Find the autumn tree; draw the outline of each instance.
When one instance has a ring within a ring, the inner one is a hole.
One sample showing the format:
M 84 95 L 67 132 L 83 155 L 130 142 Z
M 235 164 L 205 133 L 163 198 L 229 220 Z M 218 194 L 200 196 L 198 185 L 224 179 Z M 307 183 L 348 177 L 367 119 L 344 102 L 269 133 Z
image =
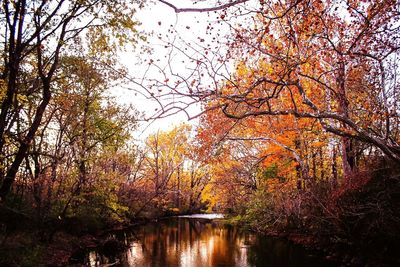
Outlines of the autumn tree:
M 186 76 L 172 73 L 168 85 L 160 81 L 159 86 L 165 85 L 172 94 L 188 97 L 189 101 L 212 101 L 213 105 L 204 106 L 206 110 L 220 109 L 227 117 L 238 120 L 250 117 L 271 116 L 296 117 L 300 120 L 306 119 L 317 122 L 323 130 L 341 137 L 341 149 L 345 174 L 350 175 L 357 166 L 357 159 L 368 146 L 373 147 L 394 161 L 399 163 L 398 108 L 398 84 L 395 79 L 398 71 L 396 60 L 399 49 L 398 37 L 399 32 L 397 23 L 399 12 L 395 1 L 353 1 L 344 3 L 320 1 L 296 1 L 274 2 L 260 1 L 251 5 L 235 3 L 221 9 L 220 22 L 230 29 L 225 53 L 214 51 L 211 46 L 200 44 L 187 48 L 194 53 L 185 53 L 188 62 L 193 62 L 195 71 Z M 178 12 L 191 12 L 196 11 L 174 8 Z M 235 61 L 236 70 L 231 71 L 229 67 Z M 204 83 L 206 75 L 213 83 Z M 178 44 L 167 41 L 166 42 L 179 48 Z M 211 37 L 213 25 L 208 26 Z
M 89 30 L 95 32 L 97 42 L 108 49 L 115 48 L 115 43 L 122 44 L 136 40 L 137 33 L 135 28 L 136 22 L 131 18 L 134 11 L 134 1 L 89 1 L 29 1 L 22 0 L 18 1 L 3 1 L 1 9 L 1 35 L 4 41 L 2 43 L 1 84 L 0 140 L 1 162 L 1 168 L 0 172 L 2 183 L 0 190 L 0 196 L 2 201 L 10 191 L 22 161 L 24 160 L 42 122 L 44 114 L 54 92 L 53 82 L 58 73 L 61 57 L 68 53 L 68 46 L 80 35 L 84 34 Z M 19 115 L 22 100 L 28 97 L 36 98 L 36 104 L 32 109 L 31 120 L 26 120 L 23 125 L 18 121 L 25 119 Z M 8 146 L 10 138 L 16 140 L 16 147 Z M 115 36 L 114 40 L 106 37 L 112 32 Z M 19 123 L 21 128 L 16 127 Z
M 114 162 L 114 168 L 109 169 L 109 163 L 104 163 L 104 166 L 97 166 L 96 162 L 107 155 L 110 161 L 116 161 L 113 156 L 124 158 L 121 151 L 124 147 L 128 150 L 127 143 L 131 137 L 131 133 L 135 128 L 137 117 L 136 111 L 130 106 L 125 107 L 119 104 L 111 97 L 106 94 L 114 81 L 123 78 L 118 75 L 113 75 L 113 70 L 109 70 L 106 65 L 99 64 L 102 62 L 91 62 L 83 57 L 64 57 L 61 64 L 65 77 L 57 82 L 59 89 L 56 95 L 56 113 L 62 120 L 57 122 L 61 137 L 68 145 L 69 157 L 75 161 L 69 173 L 76 173 L 76 177 L 72 174 L 73 184 L 70 190 L 66 208 L 69 202 L 79 195 L 93 191 L 93 187 L 97 187 L 97 193 L 102 192 L 109 182 L 109 188 L 116 187 L 126 181 L 121 177 L 115 177 L 112 173 L 117 174 L 118 163 Z M 105 177 L 108 182 L 102 181 Z M 99 171 L 104 167 L 104 171 Z M 106 183 L 99 187 L 101 183 Z
M 211 178 L 208 163 L 209 154 L 203 154 L 192 129 L 189 125 L 183 124 L 173 128 L 168 131 L 159 131 L 147 137 L 144 144 L 138 146 L 138 147 L 132 155 L 135 159 L 132 168 L 132 173 L 129 177 L 121 192 L 124 203 L 129 206 L 134 217 L 152 214 L 166 214 L 170 213 L 175 214 L 180 213 L 195 212 L 205 207 L 203 193 Z
M 108 95 L 114 83 L 122 78 L 120 74 L 116 75 L 113 69 L 109 69 L 110 61 L 104 62 L 79 55 L 78 50 L 74 56 L 65 56 L 61 59 L 58 79 L 53 82 L 53 96 L 43 116 L 43 121 L 33 141 L 16 178 L 13 197 L 9 198 L 13 203 L 20 199 L 36 211 L 37 219 L 42 222 L 57 217 L 64 219 L 66 217 L 84 217 L 90 214 L 95 221 L 101 216 L 117 219 L 124 214 L 124 209 L 120 202 L 118 195 L 120 187 L 125 183 L 132 164 L 130 160 L 131 146 L 131 133 L 136 128 L 137 114 L 134 108 L 130 106 L 124 106 L 116 102 L 114 98 Z M 27 99 L 23 111 L 27 113 L 29 117 L 31 107 L 36 105 L 34 99 Z M 87 213 L 90 208 L 91 212 Z

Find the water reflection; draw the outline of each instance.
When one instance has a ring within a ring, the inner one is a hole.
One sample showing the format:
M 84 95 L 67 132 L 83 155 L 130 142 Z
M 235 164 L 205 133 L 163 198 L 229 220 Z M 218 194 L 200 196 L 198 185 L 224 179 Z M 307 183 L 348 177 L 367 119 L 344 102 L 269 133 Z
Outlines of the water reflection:
M 238 267 L 251 266 L 333 266 L 332 264 L 310 256 L 300 247 L 294 246 L 283 240 L 262 237 L 250 232 L 232 226 L 226 225 L 210 220 L 182 218 L 174 218 L 143 226 L 131 232 L 122 232 L 115 236 L 129 245 L 129 249 L 119 257 L 120 266 L 158 266 L 162 267 L 171 266 L 203 267 L 226 266 Z M 110 259 L 100 255 L 96 252 L 92 252 L 88 256 L 86 263 L 92 265 L 114 262 L 116 259 Z

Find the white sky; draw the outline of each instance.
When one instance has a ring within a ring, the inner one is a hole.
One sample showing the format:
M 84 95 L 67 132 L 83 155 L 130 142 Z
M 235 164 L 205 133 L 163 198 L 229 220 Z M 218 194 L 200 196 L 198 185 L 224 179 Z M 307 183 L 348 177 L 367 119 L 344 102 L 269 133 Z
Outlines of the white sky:
M 174 10 L 161 3 L 157 2 L 156 4 L 151 4 L 142 10 L 138 10 L 136 17 L 142 24 L 140 28 L 147 32 L 153 32 L 153 35 L 149 37 L 149 43 L 154 50 L 151 55 L 139 55 L 139 51 L 122 53 L 121 60 L 124 65 L 128 67 L 130 75 L 137 78 L 143 76 L 148 65 L 144 62 L 140 63 L 140 60 L 158 59 L 163 59 L 167 53 L 169 48 L 164 48 L 157 37 L 160 33 L 164 38 L 172 38 L 173 34 L 169 32 L 172 24 L 176 30 L 183 39 L 196 42 L 200 38 L 206 38 L 206 28 L 209 20 L 217 20 L 217 14 L 213 13 L 185 13 L 175 14 Z M 140 112 L 152 112 L 157 107 L 157 103 L 149 100 L 139 94 L 135 94 L 134 91 L 122 88 L 114 89 L 113 94 L 117 96 L 118 101 L 122 103 L 128 104 L 132 103 Z M 180 123 L 188 122 L 185 113 L 179 113 L 179 114 L 155 121 L 151 124 L 143 122 L 137 137 L 141 139 L 158 130 L 167 130 Z M 191 0 L 179 1 L 179 7 L 191 7 Z M 174 66 L 176 71 L 184 73 L 186 71 L 184 63 L 183 65 Z M 188 110 L 192 115 L 199 112 L 199 108 L 194 107 Z M 138 86 L 130 85 L 136 89 L 140 90 Z M 156 75 L 156 73 L 149 73 L 146 75 Z M 196 121 L 189 121 L 189 123 L 196 123 Z M 175 4 L 177 1 L 170 1 Z

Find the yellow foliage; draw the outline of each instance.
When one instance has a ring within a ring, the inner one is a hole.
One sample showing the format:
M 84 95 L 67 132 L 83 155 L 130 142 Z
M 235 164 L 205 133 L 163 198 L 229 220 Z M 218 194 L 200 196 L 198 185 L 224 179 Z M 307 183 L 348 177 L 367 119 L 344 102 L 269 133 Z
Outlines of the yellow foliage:
M 7 85 L 5 81 L 6 80 L 0 79 L 0 100 L 3 100 L 6 95 L 7 91 Z

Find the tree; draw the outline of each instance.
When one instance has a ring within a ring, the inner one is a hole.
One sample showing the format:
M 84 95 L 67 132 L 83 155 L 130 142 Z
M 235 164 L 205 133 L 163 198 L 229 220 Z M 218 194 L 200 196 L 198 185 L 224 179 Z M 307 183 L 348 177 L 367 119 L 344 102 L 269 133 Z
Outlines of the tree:
M 100 184 L 105 172 L 109 175 L 108 179 L 117 187 L 122 182 L 120 177 L 112 182 L 112 177 L 116 170 L 98 171 L 102 168 L 95 163 L 106 154 L 110 156 L 109 160 L 113 160 L 112 156 L 121 157 L 121 150 L 131 138 L 131 131 L 135 130 L 137 113 L 131 106 L 125 107 L 119 104 L 111 97 L 107 96 L 107 92 L 114 81 L 123 78 L 118 75 L 113 75 L 111 70 L 100 62 L 92 62 L 83 57 L 69 56 L 62 59 L 61 67 L 64 77 L 57 82 L 58 88 L 56 96 L 56 115 L 63 119 L 59 122 L 58 128 L 63 134 L 61 138 L 67 143 L 68 156 L 73 160 L 73 165 L 69 172 L 73 173 L 72 177 L 73 181 L 65 208 L 65 213 L 71 201 L 79 195 L 93 190 L 93 186 Z M 98 187 L 100 191 L 105 188 Z
M 168 85 L 160 81 L 159 85 L 164 84 L 172 94 L 189 97 L 191 101 L 210 101 L 214 104 L 205 105 L 205 110 L 220 109 L 227 117 L 238 120 L 250 117 L 271 116 L 294 116 L 301 119 L 315 119 L 324 130 L 341 137 L 343 165 L 346 175 L 349 175 L 356 166 L 356 154 L 361 152 L 355 145 L 361 143 L 379 149 L 382 153 L 396 162 L 400 163 L 399 131 L 398 133 L 399 115 L 397 104 L 399 97 L 396 92 L 399 86 L 396 79 L 398 68 L 394 61 L 399 52 L 399 29 L 397 23 L 399 12 L 395 1 L 351 1 L 342 5 L 336 2 L 316 1 L 300 1 L 270 2 L 260 1 L 257 6 L 242 7 L 238 5 L 230 14 L 229 9 L 222 9 L 219 19 L 231 29 L 226 54 L 219 54 L 206 45 L 202 50 L 192 47 L 188 48 L 198 53 L 194 56 L 186 52 L 188 59 L 195 64 L 189 78 L 171 73 L 174 78 Z M 230 72 L 227 65 L 236 60 L 236 70 Z M 250 10 L 250 20 L 242 19 L 246 9 Z M 212 80 L 212 84 L 202 83 L 206 74 Z
M 53 91 L 53 84 L 60 62 L 60 58 L 68 52 L 68 46 L 79 36 L 89 31 L 94 32 L 98 43 L 103 49 L 116 47 L 112 43 L 122 44 L 135 40 L 137 36 L 135 28 L 136 23 L 131 19 L 134 11 L 133 1 L 124 0 L 111 2 L 102 0 L 70 1 L 66 0 L 56 1 L 28 1 L 24 0 L 12 1 L 7 1 L 2 2 L 1 13 L 1 35 L 4 40 L 1 47 L 2 51 L 1 74 L 2 84 L 0 122 L 0 144 L 1 158 L 0 175 L 2 182 L 0 189 L 0 197 L 2 201 L 9 192 L 17 174 L 19 168 L 33 142 L 42 121 L 46 109 L 52 97 Z M 12 153 L 7 153 L 7 140 L 14 137 L 17 121 L 23 119 L 17 115 L 20 107 L 21 97 L 30 97 L 34 95 L 37 99 L 37 105 L 33 111 L 32 120 L 26 123 L 23 130 L 17 138 L 18 145 Z M 112 31 L 117 38 L 113 39 L 105 37 Z M 31 75 L 28 80 L 23 80 L 28 71 Z

